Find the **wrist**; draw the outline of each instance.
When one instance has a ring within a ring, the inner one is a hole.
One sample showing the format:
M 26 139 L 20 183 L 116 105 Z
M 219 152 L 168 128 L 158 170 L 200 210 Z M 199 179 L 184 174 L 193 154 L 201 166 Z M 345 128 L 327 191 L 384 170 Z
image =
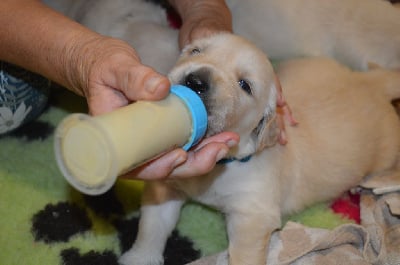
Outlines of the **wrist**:
M 170 4 L 174 7 L 180 16 L 183 22 L 191 20 L 213 20 L 220 26 L 221 30 L 228 31 L 232 31 L 232 19 L 230 11 L 224 0 L 169 0 Z
M 129 44 L 121 40 L 105 36 L 96 33 L 94 34 L 86 34 L 83 36 L 77 36 L 75 40 L 73 39 L 67 45 L 67 47 L 63 53 L 63 72 L 65 75 L 66 86 L 76 93 L 84 96 L 88 99 L 92 98 L 98 92 L 92 89 L 103 85 L 109 85 L 115 89 L 121 89 L 118 85 L 118 78 L 126 79 L 130 76 L 121 76 L 121 73 L 126 74 L 126 67 L 134 65 L 136 61 L 140 64 L 140 60 L 135 51 Z M 110 82 L 110 84 L 103 83 Z
M 61 52 L 61 65 L 58 70 L 58 74 L 61 84 L 75 93 L 82 96 L 87 96 L 88 79 L 91 67 L 94 63 L 96 59 L 93 55 L 95 53 L 93 49 L 101 39 L 101 36 L 96 34 L 76 34 L 66 42 Z

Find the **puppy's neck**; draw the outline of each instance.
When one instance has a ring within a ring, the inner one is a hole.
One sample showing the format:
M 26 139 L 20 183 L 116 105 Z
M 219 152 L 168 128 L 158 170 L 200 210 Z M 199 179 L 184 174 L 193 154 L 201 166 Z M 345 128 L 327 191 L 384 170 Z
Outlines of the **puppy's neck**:
M 252 155 L 249 155 L 245 157 L 240 159 L 234 158 L 224 158 L 218 161 L 217 164 L 221 165 L 226 164 L 237 161 L 238 162 L 245 163 L 249 161 L 252 157 Z

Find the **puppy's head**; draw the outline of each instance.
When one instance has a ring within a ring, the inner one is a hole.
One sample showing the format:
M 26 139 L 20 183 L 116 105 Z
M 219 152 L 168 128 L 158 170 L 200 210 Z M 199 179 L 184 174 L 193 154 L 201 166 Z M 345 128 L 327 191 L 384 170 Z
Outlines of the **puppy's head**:
M 266 55 L 252 44 L 242 38 L 232 34 L 225 33 L 215 35 L 211 37 L 198 40 L 185 47 L 176 65 L 168 75 L 172 84 L 181 84 L 189 87 L 199 95 L 205 104 L 208 114 L 208 124 L 207 137 L 225 131 L 232 131 L 238 133 L 241 138 L 239 145 L 232 155 L 239 158 L 246 156 L 275 143 L 277 135 L 275 116 L 277 93 L 273 69 Z

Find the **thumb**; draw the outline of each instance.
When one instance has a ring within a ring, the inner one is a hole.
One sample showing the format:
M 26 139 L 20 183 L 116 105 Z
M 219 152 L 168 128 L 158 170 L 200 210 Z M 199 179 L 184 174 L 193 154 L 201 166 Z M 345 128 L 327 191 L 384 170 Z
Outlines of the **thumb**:
M 168 95 L 170 87 L 170 82 L 166 77 L 154 71 L 152 68 L 138 64 L 139 65 L 120 67 L 104 75 L 101 82 L 93 82 L 89 83 L 90 91 L 87 96 L 89 111 L 92 115 L 97 115 L 106 113 L 135 101 L 140 100 L 158 100 L 162 99 Z
M 169 92 L 170 87 L 170 83 L 168 78 L 158 73 L 150 67 L 144 65 L 139 64 L 133 65 L 123 71 L 115 71 L 116 81 L 116 85 L 117 89 L 121 91 L 126 97 L 129 101 L 146 100 L 159 100 L 167 96 Z

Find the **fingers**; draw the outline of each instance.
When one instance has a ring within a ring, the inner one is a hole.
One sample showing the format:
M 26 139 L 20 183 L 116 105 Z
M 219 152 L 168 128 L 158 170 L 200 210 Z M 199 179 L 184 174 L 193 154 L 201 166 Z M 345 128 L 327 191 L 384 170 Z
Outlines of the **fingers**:
M 175 168 L 171 173 L 169 177 L 172 178 L 186 178 L 204 175 L 209 172 L 213 169 L 216 163 L 227 155 L 229 151 L 229 147 L 222 143 L 211 143 L 206 145 L 199 150 L 188 153 L 188 158 L 185 163 Z
M 122 47 L 117 47 L 112 54 L 102 60 L 100 64 L 98 73 L 101 73 L 101 76 L 93 76 L 94 80 L 112 89 L 120 91 L 129 101 L 146 100 L 159 100 L 168 95 L 170 87 L 170 83 L 168 78 L 158 73 L 153 69 L 142 64 L 133 48 L 123 42 L 119 44 Z
M 280 81 L 277 75 L 274 75 L 275 81 L 276 89 L 278 93 L 276 102 L 277 108 L 276 113 L 277 111 L 277 121 L 279 130 L 278 141 L 279 144 L 283 145 L 287 144 L 288 140 L 287 138 L 285 124 L 285 120 L 287 120 L 291 126 L 295 126 L 299 123 L 293 118 L 292 111 L 286 101 L 283 95 L 281 82 Z
M 237 145 L 240 139 L 239 135 L 237 133 L 231 132 L 224 132 L 213 136 L 202 139 L 197 145 L 192 148 L 195 152 L 199 150 L 205 146 L 211 143 L 222 143 L 226 144 L 229 148 L 231 148 Z
M 154 160 L 149 162 L 144 165 L 139 167 L 124 175 L 120 176 L 120 178 L 131 179 L 138 179 L 149 180 L 164 179 L 168 177 L 175 168 L 179 166 L 187 160 L 188 154 L 182 149 L 176 149 Z
M 279 130 L 278 139 L 278 143 L 282 145 L 288 144 L 287 143 L 287 138 L 284 121 L 283 118 L 283 114 L 281 108 L 278 107 L 277 110 L 277 123 Z
M 292 112 L 283 95 L 282 87 L 279 79 L 275 74 L 275 82 L 277 90 L 278 95 L 277 96 L 277 124 L 279 129 L 278 142 L 279 144 L 283 145 L 287 144 L 288 141 L 286 133 L 285 124 L 284 120 L 287 120 L 291 126 L 296 126 L 298 123 L 295 119 L 292 114 Z
M 81 78 L 88 81 L 83 83 L 84 90 L 87 98 L 90 114 L 97 115 L 105 113 L 126 105 L 131 102 L 139 100 L 158 100 L 162 99 L 168 95 L 170 87 L 170 83 L 168 78 L 158 73 L 153 69 L 147 66 L 141 64 L 140 60 L 133 48 L 123 41 L 105 37 L 101 39 L 101 44 L 95 45 L 95 48 L 103 51 L 93 59 L 94 55 L 88 56 L 92 63 L 87 65 L 88 70 L 84 71 L 88 75 Z
M 285 98 L 284 100 L 283 94 L 282 87 L 279 79 L 277 75 L 275 73 L 274 77 L 274 80 L 276 87 L 278 95 L 277 96 L 277 105 L 278 107 L 282 107 L 282 106 L 286 105 Z
M 115 73 L 104 75 L 100 80 L 95 78 L 89 85 L 90 92 L 87 97 L 89 112 L 93 115 L 98 115 L 106 113 L 138 100 L 158 100 L 162 99 L 168 95 L 170 87 L 170 83 L 167 78 L 159 74 L 152 69 L 148 67 L 140 65 L 136 65 L 125 69 L 116 69 Z
M 169 177 L 172 178 L 185 178 L 198 176 L 203 175 L 211 171 L 215 166 L 218 161 L 227 156 L 229 150 L 237 145 L 239 141 L 239 136 L 235 134 L 227 132 L 227 133 L 217 135 L 206 139 L 202 142 L 192 151 L 188 153 L 188 157 L 186 161 L 172 171 Z
M 188 1 L 168 1 L 173 5 L 180 15 L 182 19 L 182 25 L 179 34 L 179 46 L 182 48 L 196 39 L 206 37 L 212 34 L 223 31 L 232 32 L 232 19 L 230 11 L 224 0 L 212 0 L 202 1 L 190 0 Z
M 290 125 L 294 126 L 298 124 L 298 122 L 297 122 L 292 114 L 292 112 L 284 97 L 281 84 L 279 79 L 275 74 L 274 79 L 275 77 L 275 82 L 277 89 L 278 94 L 277 96 L 277 100 L 278 114 L 279 114 L 289 121 Z M 284 129 L 284 125 L 282 125 L 283 127 Z
M 105 86 L 99 86 L 95 88 L 95 93 L 88 94 L 87 100 L 89 109 L 89 113 L 94 116 L 104 114 L 112 111 L 120 107 L 127 105 L 129 102 L 127 98 L 120 92 L 116 90 L 111 89 Z
M 159 100 L 163 98 L 168 95 L 170 87 L 170 83 L 168 78 L 158 73 L 151 68 L 140 64 L 131 66 L 127 69 L 122 70 L 118 70 L 116 73 L 118 76 L 117 86 L 129 100 L 133 101 L 142 100 Z
M 121 177 L 121 178 L 140 179 L 151 180 L 169 178 L 187 178 L 202 175 L 207 173 L 213 169 L 217 161 L 225 157 L 231 148 L 237 145 L 239 141 L 239 137 L 237 134 L 229 132 L 225 132 L 205 139 L 191 151 L 187 152 L 181 149 L 176 149 L 136 169 Z

